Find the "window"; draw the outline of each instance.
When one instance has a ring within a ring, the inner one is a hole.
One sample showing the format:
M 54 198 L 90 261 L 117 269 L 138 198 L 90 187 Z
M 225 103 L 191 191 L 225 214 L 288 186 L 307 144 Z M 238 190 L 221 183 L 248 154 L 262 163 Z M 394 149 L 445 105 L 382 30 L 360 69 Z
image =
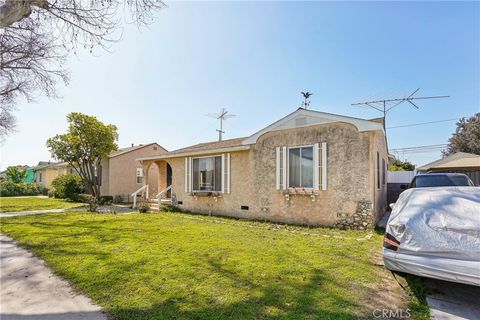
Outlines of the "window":
M 386 160 L 384 159 L 382 159 L 382 185 L 385 185 L 386 183 Z
M 217 157 L 193 158 L 193 191 L 221 191 L 222 177 L 222 156 L 215 156 Z
M 376 177 L 377 185 L 377 189 L 380 189 L 380 157 L 379 152 L 377 152 L 376 165 Z
M 297 187 L 306 188 L 313 188 L 314 173 L 313 166 L 313 147 L 309 147 L 289 148 L 289 159 L 288 167 L 289 171 L 288 173 L 289 181 L 288 186 L 293 188 Z
M 42 174 L 40 171 L 38 178 L 38 182 L 42 182 Z
M 141 168 L 136 168 L 136 183 L 138 184 L 142 184 L 143 182 L 143 169 Z

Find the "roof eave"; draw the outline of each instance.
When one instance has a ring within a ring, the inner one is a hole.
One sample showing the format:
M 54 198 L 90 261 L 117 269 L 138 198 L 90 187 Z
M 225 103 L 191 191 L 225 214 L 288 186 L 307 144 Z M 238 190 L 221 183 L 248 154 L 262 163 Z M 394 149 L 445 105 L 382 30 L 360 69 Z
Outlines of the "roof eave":
M 138 161 L 157 160 L 175 158 L 190 156 L 203 155 L 209 155 L 228 152 L 233 152 L 249 150 L 251 145 L 241 145 L 239 146 L 230 147 L 224 148 L 220 148 L 204 150 L 193 151 L 187 152 L 167 154 L 151 157 L 137 158 Z
M 333 114 L 328 113 L 314 110 L 308 110 L 299 108 L 295 111 L 280 119 L 268 126 L 248 137 L 243 141 L 243 144 L 252 144 L 256 143 L 259 137 L 268 132 L 271 132 L 285 130 L 291 128 L 278 128 L 283 124 L 293 119 L 298 115 L 317 117 L 320 118 L 320 114 L 326 119 L 332 120 L 330 123 L 341 122 L 349 123 L 355 126 L 359 132 L 372 131 L 382 131 L 385 135 L 385 132 L 382 124 L 377 122 L 368 120 Z M 313 126 L 321 123 L 314 123 L 310 124 L 298 125 L 294 127 L 296 128 Z

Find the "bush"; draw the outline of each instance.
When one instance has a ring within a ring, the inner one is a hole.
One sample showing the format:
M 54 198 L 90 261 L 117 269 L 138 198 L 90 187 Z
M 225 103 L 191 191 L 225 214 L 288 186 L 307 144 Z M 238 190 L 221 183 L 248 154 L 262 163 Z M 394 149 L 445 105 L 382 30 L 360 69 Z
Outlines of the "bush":
M 168 204 L 164 204 L 160 206 L 160 211 L 163 212 L 183 212 L 182 209 L 177 206 Z
M 146 203 L 141 203 L 140 205 L 139 203 L 138 209 L 140 213 L 148 213 L 150 210 L 150 206 Z
M 109 195 L 105 196 L 101 196 L 100 198 L 100 201 L 99 201 L 101 205 L 108 205 L 112 204 L 114 199 L 113 200 L 113 196 L 108 196 Z
M 113 199 L 113 203 L 122 203 L 123 201 L 123 197 L 120 195 L 115 195 Z
M 87 202 L 89 202 L 92 195 L 88 194 L 74 194 L 71 200 L 75 202 L 89 203 Z
M 33 196 L 42 194 L 46 193 L 48 189 L 35 183 L 25 183 L 23 182 L 17 183 L 10 181 L 0 182 L 0 195 L 4 197 L 13 196 Z
M 59 198 L 67 198 L 72 200 L 76 195 L 84 192 L 84 184 L 81 178 L 78 174 L 67 174 L 60 176 L 56 177 L 52 182 L 53 192 L 54 197 Z

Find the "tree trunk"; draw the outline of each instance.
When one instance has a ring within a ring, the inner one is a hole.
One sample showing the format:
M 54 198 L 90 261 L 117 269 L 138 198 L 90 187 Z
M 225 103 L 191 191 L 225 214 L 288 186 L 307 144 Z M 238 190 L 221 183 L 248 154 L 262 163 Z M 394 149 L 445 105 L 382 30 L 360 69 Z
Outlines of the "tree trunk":
M 4 4 L 0 6 L 0 27 L 3 28 L 11 26 L 13 23 L 18 22 L 27 17 L 31 14 L 33 6 L 43 9 L 49 9 L 49 4 L 47 0 L 22 0 L 24 1 L 16 0 L 6 0 Z

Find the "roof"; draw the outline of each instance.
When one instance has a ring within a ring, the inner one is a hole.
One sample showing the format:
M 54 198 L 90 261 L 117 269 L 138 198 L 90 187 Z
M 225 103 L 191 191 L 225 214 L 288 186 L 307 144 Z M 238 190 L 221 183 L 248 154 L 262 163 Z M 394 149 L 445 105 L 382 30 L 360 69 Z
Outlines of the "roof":
M 351 124 L 357 128 L 359 132 L 370 131 L 380 131 L 384 132 L 383 124 L 378 122 L 378 119 L 367 120 L 341 115 L 299 108 L 290 114 L 248 137 L 243 143 L 246 144 L 254 144 L 260 136 L 268 132 L 302 127 L 339 122 L 343 122 Z
M 343 122 L 353 124 L 360 132 L 365 131 L 380 131 L 384 132 L 383 124 L 378 122 L 378 119 L 368 120 L 339 115 L 317 111 L 299 108 L 281 119 L 248 137 L 243 137 L 220 141 L 202 143 L 179 149 L 169 152 L 163 155 L 141 158 L 138 160 L 149 160 L 169 158 L 182 156 L 204 154 L 211 154 L 215 153 L 248 150 L 252 144 L 255 144 L 260 136 L 268 132 L 330 123 Z
M 32 168 L 34 171 L 43 169 L 48 168 L 53 168 L 64 167 L 70 165 L 66 162 L 54 162 L 40 161 L 36 166 Z
M 147 147 L 153 145 L 157 145 L 157 146 L 162 148 L 163 149 L 161 146 L 154 142 L 154 143 L 145 144 L 145 145 L 142 144 L 135 146 L 123 148 L 121 148 L 113 152 L 109 155 L 109 158 L 115 157 L 130 152 Z
M 427 171 L 432 169 L 453 168 L 463 168 L 476 167 L 480 167 L 480 155 L 472 154 L 470 153 L 458 152 L 444 158 L 427 164 L 416 169 L 418 171 Z
M 56 162 L 44 161 L 40 161 L 36 166 L 31 169 L 36 170 L 40 170 L 54 165 L 59 164 Z
M 243 142 L 245 140 L 245 136 L 240 138 L 237 138 L 225 140 L 202 143 L 179 149 L 160 155 L 149 157 L 144 157 L 137 160 L 151 160 L 158 159 L 171 158 L 189 155 L 210 154 L 216 153 L 246 150 L 250 149 L 250 145 L 244 145 Z

